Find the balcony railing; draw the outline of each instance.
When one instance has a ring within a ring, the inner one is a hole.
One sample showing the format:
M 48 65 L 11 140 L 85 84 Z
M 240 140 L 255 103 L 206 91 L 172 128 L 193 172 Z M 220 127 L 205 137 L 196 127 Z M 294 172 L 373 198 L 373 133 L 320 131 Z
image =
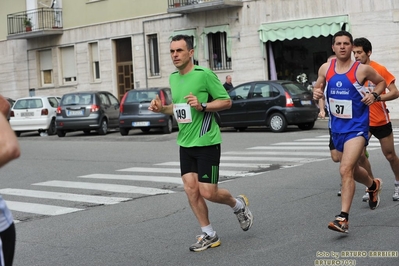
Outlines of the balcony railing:
M 168 13 L 189 13 L 205 11 L 220 9 L 222 8 L 241 7 L 243 6 L 242 0 L 168 0 Z
M 40 8 L 16 13 L 7 15 L 7 19 L 8 39 L 24 39 L 55 34 L 62 34 L 63 23 L 62 22 L 62 9 L 46 8 Z

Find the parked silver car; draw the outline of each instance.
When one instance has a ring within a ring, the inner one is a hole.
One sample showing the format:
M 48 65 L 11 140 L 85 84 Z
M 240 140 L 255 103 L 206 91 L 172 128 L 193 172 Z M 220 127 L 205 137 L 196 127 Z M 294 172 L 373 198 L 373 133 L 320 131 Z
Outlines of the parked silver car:
M 117 98 L 108 91 L 87 91 L 83 92 L 74 92 L 63 95 L 60 105 L 57 110 L 56 123 L 57 135 L 64 138 L 67 132 L 82 130 L 85 134 L 89 134 L 91 130 L 96 130 L 101 135 L 106 135 L 109 128 L 118 128 L 119 124 L 119 114 L 120 104 Z

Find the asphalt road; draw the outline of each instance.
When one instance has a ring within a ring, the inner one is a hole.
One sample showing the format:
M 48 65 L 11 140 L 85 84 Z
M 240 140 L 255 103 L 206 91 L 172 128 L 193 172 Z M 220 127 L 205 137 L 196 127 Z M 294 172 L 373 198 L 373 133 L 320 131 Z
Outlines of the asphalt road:
M 1 188 L 14 188 L 69 192 L 112 197 L 125 197 L 131 199 L 114 204 L 98 204 L 66 203 L 60 200 L 37 199 L 3 195 L 7 201 L 22 201 L 65 206 L 83 210 L 61 215 L 40 215 L 13 211 L 14 217 L 21 221 L 16 224 L 17 234 L 17 244 L 14 266 L 49 266 L 80 265 L 84 266 L 133 265 L 332 265 L 385 265 L 399 265 L 398 251 L 399 202 L 392 202 L 393 176 L 388 164 L 378 147 L 369 148 L 370 158 L 375 176 L 381 177 L 384 183 L 380 207 L 371 211 L 367 204 L 360 201 L 364 191 L 363 185 L 358 185 L 350 214 L 350 234 L 341 234 L 327 229 L 327 225 L 340 210 L 340 198 L 336 195 L 339 185 L 338 165 L 329 160 L 327 146 L 313 159 L 297 159 L 290 162 L 279 161 L 279 156 L 289 158 L 301 153 L 300 146 L 293 146 L 292 142 L 319 138 L 326 142 L 327 130 L 326 121 L 318 121 L 313 131 L 303 131 L 293 128 L 285 133 L 276 134 L 263 129 L 252 129 L 245 132 L 235 132 L 230 129 L 223 129 L 223 163 L 252 163 L 260 165 L 257 172 L 244 167 L 242 176 L 224 176 L 220 186 L 229 189 L 233 195 L 246 194 L 250 201 L 250 208 L 255 218 L 253 227 L 247 233 L 241 230 L 235 216 L 229 207 L 210 203 L 209 210 L 212 223 L 222 241 L 222 246 L 197 253 L 190 252 L 188 248 L 200 232 L 181 186 L 176 184 L 118 181 L 121 185 L 150 186 L 175 192 L 159 195 L 146 195 L 85 190 L 68 188 L 42 187 L 34 184 L 57 180 L 66 181 L 82 181 L 81 176 L 96 174 L 130 174 L 121 170 L 177 161 L 176 131 L 170 135 L 132 133 L 127 137 L 120 137 L 118 132 L 105 136 L 72 134 L 62 139 L 55 136 L 45 137 L 27 134 L 19 138 L 23 152 L 20 159 L 3 168 Z M 269 151 L 276 152 L 263 161 L 255 161 L 249 152 L 268 151 L 265 147 L 272 147 Z M 288 154 L 280 156 L 277 147 L 291 147 Z M 101 184 L 112 182 L 108 180 L 89 181 Z M 242 158 L 235 161 L 233 157 L 241 154 Z M 237 168 L 225 166 L 226 171 Z M 309 149 L 318 145 L 306 144 Z M 175 177 L 179 174 L 166 174 Z

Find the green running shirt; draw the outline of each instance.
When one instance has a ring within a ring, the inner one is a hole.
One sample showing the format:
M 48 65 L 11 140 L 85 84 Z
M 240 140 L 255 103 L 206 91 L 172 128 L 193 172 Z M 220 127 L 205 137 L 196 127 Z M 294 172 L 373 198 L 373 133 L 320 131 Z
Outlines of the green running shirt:
M 218 99 L 231 99 L 217 76 L 210 69 L 195 65 L 193 69 L 188 73 L 184 75 L 180 75 L 178 71 L 172 73 L 169 78 L 170 88 L 171 86 L 173 104 L 187 103 L 187 100 L 183 98 L 191 93 L 197 97 L 200 103 L 206 103 Z M 189 107 L 191 113 L 192 123 L 179 123 L 179 131 L 177 139 L 177 144 L 183 147 L 197 147 L 214 145 L 219 144 L 222 142 L 220 129 L 215 119 L 213 112 L 201 112 L 196 110 L 195 108 Z M 174 108 L 174 114 L 176 118 L 179 115 Z

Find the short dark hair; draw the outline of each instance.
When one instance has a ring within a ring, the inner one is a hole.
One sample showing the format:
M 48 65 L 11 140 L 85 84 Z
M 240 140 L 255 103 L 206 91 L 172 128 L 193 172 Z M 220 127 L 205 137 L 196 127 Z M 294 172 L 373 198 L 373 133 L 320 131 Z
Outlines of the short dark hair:
M 358 47 L 362 47 L 364 52 L 367 53 L 372 51 L 372 46 L 371 42 L 367 39 L 363 37 L 359 38 L 356 38 L 354 41 L 354 46 Z
M 187 49 L 192 51 L 193 47 L 192 37 L 188 35 L 175 35 L 174 37 L 173 35 L 171 42 L 176 41 L 184 40 L 186 43 Z
M 334 34 L 332 41 L 332 45 L 336 44 L 335 43 L 336 36 L 337 37 L 342 36 L 346 36 L 349 37 L 351 45 L 352 43 L 353 45 L 353 39 L 352 35 L 349 32 L 342 30 Z

